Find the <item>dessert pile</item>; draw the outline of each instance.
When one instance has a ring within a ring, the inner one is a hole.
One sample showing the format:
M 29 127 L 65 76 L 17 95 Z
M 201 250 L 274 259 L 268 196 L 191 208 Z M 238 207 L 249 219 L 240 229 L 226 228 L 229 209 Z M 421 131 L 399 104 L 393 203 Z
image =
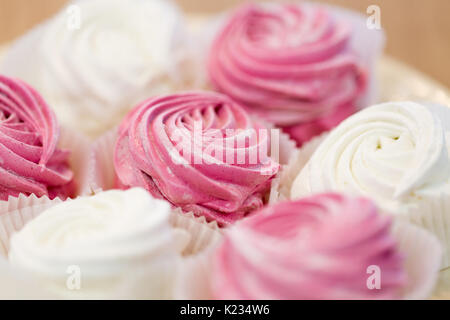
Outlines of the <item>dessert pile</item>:
M 430 297 L 440 269 L 450 266 L 450 108 L 430 102 L 397 101 L 377 104 L 373 67 L 382 50 L 383 30 L 368 30 L 364 16 L 339 8 L 305 2 L 285 4 L 246 4 L 212 19 L 197 30 L 187 29 L 182 12 L 168 0 L 93 0 L 72 2 L 83 16 L 78 26 L 68 25 L 65 9 L 13 43 L 0 66 L 0 245 L 0 270 L 37 283 L 37 297 L 116 299 L 406 299 Z

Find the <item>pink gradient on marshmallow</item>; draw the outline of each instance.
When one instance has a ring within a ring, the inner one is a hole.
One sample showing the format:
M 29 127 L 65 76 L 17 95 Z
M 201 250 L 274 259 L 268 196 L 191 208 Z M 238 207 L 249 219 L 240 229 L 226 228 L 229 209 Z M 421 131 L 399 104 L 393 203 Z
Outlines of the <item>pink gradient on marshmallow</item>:
M 349 115 L 357 111 L 356 102 L 367 89 L 367 70 L 360 62 L 358 56 L 350 49 L 349 44 L 352 33 L 351 27 L 343 21 L 337 21 L 327 8 L 319 6 L 305 6 L 294 4 L 253 5 L 240 6 L 232 15 L 215 39 L 211 48 L 208 61 L 210 79 L 218 90 L 228 95 L 261 117 L 285 129 L 300 145 L 317 135 L 334 127 Z
M 403 265 L 404 259 L 397 249 L 396 243 L 391 233 L 391 217 L 379 214 L 374 204 L 365 198 L 356 198 L 335 194 L 322 194 L 290 202 L 283 202 L 263 209 L 226 231 L 225 238 L 215 257 L 212 282 L 213 291 L 216 298 L 223 299 L 393 299 L 400 298 L 402 288 L 406 285 L 407 275 Z M 367 272 L 369 266 L 378 266 L 381 271 L 381 289 L 368 289 L 367 281 L 371 274 Z

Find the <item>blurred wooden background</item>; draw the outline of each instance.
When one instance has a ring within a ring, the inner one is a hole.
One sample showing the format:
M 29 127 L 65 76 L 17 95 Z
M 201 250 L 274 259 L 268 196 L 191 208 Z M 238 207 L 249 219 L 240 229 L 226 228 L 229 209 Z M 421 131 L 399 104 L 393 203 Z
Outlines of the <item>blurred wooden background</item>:
M 450 87 L 450 0 L 329 0 L 325 2 L 354 9 L 365 13 L 368 6 L 374 4 L 380 6 L 382 26 L 388 34 L 387 53 L 419 69 L 444 84 Z M 12 40 L 62 7 L 67 0 L 0 0 L 0 43 Z M 188 12 L 199 13 L 213 13 L 245 2 L 241 0 L 176 0 L 181 7 Z

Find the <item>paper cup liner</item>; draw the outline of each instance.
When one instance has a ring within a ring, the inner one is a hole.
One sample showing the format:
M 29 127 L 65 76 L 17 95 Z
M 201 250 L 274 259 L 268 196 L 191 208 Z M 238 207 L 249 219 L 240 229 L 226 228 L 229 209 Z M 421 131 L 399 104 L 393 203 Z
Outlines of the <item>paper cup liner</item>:
M 212 272 L 211 274 L 214 253 L 217 246 L 215 243 L 214 245 L 203 251 L 203 252 L 193 256 L 186 257 L 178 273 L 178 279 L 175 291 L 174 298 L 180 300 L 206 300 L 213 299 L 212 291 L 210 286 L 211 282 Z
M 440 265 L 442 251 L 438 240 L 433 235 L 419 227 L 403 222 L 398 222 L 393 227 L 393 235 L 397 242 L 399 250 L 405 255 L 405 267 L 408 277 L 408 281 L 400 296 L 404 299 L 424 299 L 429 297 L 436 282 Z M 183 274 L 187 278 L 179 289 L 178 296 L 179 299 L 213 299 L 213 295 L 210 287 L 211 269 L 214 251 L 206 251 L 201 255 L 186 262 Z
M 262 125 L 270 131 L 269 135 L 271 139 L 270 151 L 270 155 L 273 160 L 277 162 L 282 166 L 288 164 L 291 158 L 297 149 L 296 142 L 290 138 L 288 134 L 282 131 L 282 129 L 262 118 L 254 114 L 250 114 L 251 118 L 256 122 Z
M 269 204 L 273 204 L 290 199 L 290 191 L 294 181 L 300 172 L 309 160 L 314 152 L 320 144 L 327 136 L 329 132 L 326 132 L 314 138 L 305 144 L 299 149 L 292 150 L 289 156 L 289 159 L 286 165 L 283 165 L 279 173 L 272 182 L 269 198 Z
M 407 285 L 403 292 L 403 299 L 422 299 L 429 298 L 432 292 L 437 280 L 441 263 L 442 251 L 442 247 L 436 237 L 424 229 L 406 222 L 396 221 L 392 230 L 399 249 L 405 256 L 405 268 L 407 272 L 408 280 Z
M 114 128 L 93 142 L 92 147 L 89 154 L 87 174 L 87 184 L 91 193 L 97 193 L 103 190 L 113 189 L 115 182 L 114 155 L 114 149 L 118 133 L 118 128 Z
M 59 147 L 70 150 L 71 154 L 69 158 L 69 164 L 74 173 L 76 184 L 77 182 L 77 196 L 81 195 L 85 195 L 89 194 L 88 181 L 88 165 L 89 153 L 91 149 L 91 142 L 86 136 L 71 129 L 63 128 L 60 135 L 59 142 Z
M 275 182 L 279 180 L 284 170 L 291 160 L 298 152 L 298 150 L 296 142 L 290 138 L 288 134 L 282 131 L 282 129 L 278 128 L 273 124 L 257 116 L 252 114 L 251 117 L 256 121 L 265 126 L 270 131 L 271 142 L 270 151 L 270 155 L 272 159 L 280 164 L 280 169 L 271 182 L 271 187 L 266 197 L 265 196 L 266 203 L 270 204 L 270 202 L 272 195 L 272 187 Z
M 28 196 L 22 194 L 17 197 L 10 197 L 8 202 L 0 203 L 1 212 L 0 217 L 0 254 L 6 257 L 8 255 L 9 247 L 9 241 L 13 234 L 21 230 L 25 224 L 34 218 L 48 208 L 58 203 L 62 202 L 62 200 L 58 198 L 51 200 L 47 197 L 41 197 L 39 198 L 34 195 Z
M 211 277 L 211 264 L 215 250 L 221 242 L 223 236 L 222 231 L 216 222 L 207 222 L 204 217 L 197 217 L 190 213 L 184 213 L 179 209 L 172 211 L 171 221 L 173 226 L 187 231 L 191 235 L 191 239 L 183 252 L 184 257 L 181 262 L 178 270 L 174 298 L 184 300 L 197 300 L 212 299 L 212 294 L 210 289 Z
M 182 252 L 184 256 L 191 256 L 203 251 L 209 247 L 214 245 L 220 242 L 222 238 L 222 232 L 216 221 L 211 222 L 207 222 L 204 216 L 199 217 L 190 212 L 186 213 L 180 209 L 176 209 L 171 212 L 170 221 L 173 227 L 187 231 L 191 237 L 189 242 Z
M 1 210 L 0 221 L 0 299 L 57 299 L 59 298 L 43 287 L 33 278 L 11 267 L 7 259 L 9 250 L 10 239 L 15 233 L 19 231 L 29 222 L 48 208 L 63 201 L 58 198 L 51 200 L 47 197 L 43 197 L 39 198 L 34 195 L 28 196 L 21 194 L 17 197 L 10 197 L 8 201 L 3 201 L 0 205 Z
M 404 212 L 400 212 L 394 215 L 396 219 L 414 224 L 427 230 L 437 237 L 443 248 L 443 255 L 441 267 L 443 269 L 450 266 L 450 193 L 444 192 L 439 194 L 431 196 L 425 196 L 416 204 L 407 208 Z
M 442 299 L 448 300 L 450 297 L 450 268 L 446 268 L 446 269 L 440 271 L 438 278 L 437 284 L 435 288 L 431 297 L 433 299 L 443 300 Z
M 189 242 L 182 253 L 184 256 L 180 263 L 176 277 L 176 285 L 174 291 L 174 299 L 189 300 L 209 299 L 212 297 L 209 285 L 210 283 L 212 257 L 223 236 L 222 229 L 221 230 L 216 222 L 207 222 L 205 217 L 198 217 L 191 213 L 185 213 L 180 209 L 174 209 L 172 213 L 170 220 L 174 227 L 187 231 L 191 237 Z

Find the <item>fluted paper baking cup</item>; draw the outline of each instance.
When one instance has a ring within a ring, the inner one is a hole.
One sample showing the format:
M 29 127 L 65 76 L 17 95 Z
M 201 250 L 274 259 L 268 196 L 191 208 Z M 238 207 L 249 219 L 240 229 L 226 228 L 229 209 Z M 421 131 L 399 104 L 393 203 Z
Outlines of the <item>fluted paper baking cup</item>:
M 425 229 L 435 235 L 440 242 L 443 248 L 443 256 L 441 266 L 442 269 L 446 268 L 450 266 L 450 193 L 446 192 L 438 193 L 440 194 L 424 196 L 421 200 L 405 209 L 405 212 L 398 212 L 393 215 L 396 219 L 409 222 Z
M 433 292 L 431 299 L 444 300 L 442 299 L 448 300 L 450 295 L 450 268 L 446 268 L 448 269 L 441 270 L 438 277 L 437 283 Z
M 260 124 L 269 130 L 270 142 L 271 142 L 270 149 L 270 155 L 273 160 L 277 162 L 282 166 L 287 165 L 294 154 L 297 150 L 297 146 L 296 141 L 292 140 L 288 134 L 282 131 L 282 129 L 262 118 L 254 114 L 250 114 L 251 118 L 256 122 Z
M 191 237 L 187 245 L 184 249 L 182 253 L 185 256 L 194 255 L 205 250 L 209 247 L 218 244 L 222 238 L 222 232 L 219 228 L 217 222 L 207 222 L 204 216 L 199 217 L 190 212 L 185 214 L 181 209 L 176 209 L 171 212 L 170 221 L 173 227 L 185 230 L 189 233 Z
M 77 184 L 77 191 L 76 195 L 85 195 L 89 194 L 88 181 L 87 179 L 88 175 L 88 165 L 89 153 L 91 149 L 91 142 L 86 136 L 71 129 L 66 128 L 62 128 L 58 144 L 60 148 L 66 149 L 71 151 L 69 159 L 69 164 L 74 173 L 74 178 Z
M 29 275 L 11 267 L 8 261 L 8 256 L 10 245 L 10 240 L 13 235 L 20 230 L 30 221 L 50 207 L 63 201 L 58 198 L 51 200 L 47 196 L 38 198 L 34 195 L 26 196 L 20 193 L 19 197 L 10 197 L 8 201 L 3 201 L 0 205 L 1 212 L 0 219 L 0 299 L 55 299 L 62 298 L 51 293 Z
M 170 220 L 173 226 L 187 231 L 191 235 L 191 239 L 183 252 L 184 257 L 180 262 L 176 277 L 176 283 L 174 291 L 174 299 L 188 300 L 198 300 L 211 299 L 212 297 L 210 286 L 211 269 L 212 257 L 218 245 L 220 244 L 223 237 L 223 231 L 218 226 L 217 222 L 207 222 L 205 217 L 198 217 L 191 213 L 184 213 L 181 209 L 177 209 L 172 212 Z
M 280 167 L 278 172 L 272 180 L 271 183 L 271 187 L 265 199 L 268 204 L 273 203 L 272 199 L 274 196 L 272 193 L 273 186 L 278 185 L 276 181 L 279 181 L 283 175 L 288 165 L 295 156 L 297 155 L 298 151 L 297 145 L 295 141 L 291 139 L 289 135 L 278 128 L 274 124 L 267 122 L 267 121 L 256 116 L 252 115 L 255 120 L 265 125 L 271 132 L 271 150 L 270 155 L 272 159 L 279 163 Z M 278 141 L 273 141 L 275 139 Z
M 103 190 L 108 190 L 114 188 L 116 176 L 114 166 L 114 148 L 117 138 L 118 132 L 118 128 L 114 128 L 95 140 L 89 153 L 87 175 L 88 187 L 92 193 L 97 193 Z
M 429 232 L 417 226 L 404 222 L 397 221 L 393 227 L 393 233 L 399 249 L 405 256 L 405 266 L 408 277 L 408 282 L 403 294 L 403 299 L 422 299 L 429 298 L 436 283 L 439 273 L 442 255 L 442 247 L 436 237 Z M 383 276 L 381 269 L 381 278 Z
M 196 255 L 190 256 L 185 258 L 182 265 L 177 275 L 178 278 L 174 293 L 174 298 L 181 300 L 202 300 L 213 299 L 213 295 L 211 289 L 212 266 L 213 256 L 218 244 L 213 244 L 207 249 Z
M 274 179 L 271 184 L 271 188 L 269 198 L 269 204 L 274 204 L 278 202 L 290 199 L 290 193 L 291 187 L 295 179 L 311 157 L 314 152 L 320 144 L 327 136 L 329 132 L 325 132 L 306 143 L 299 149 L 296 149 L 291 152 L 287 164 L 283 165 L 278 175 Z
M 288 165 L 292 158 L 296 153 L 298 150 L 297 146 L 295 141 L 291 139 L 289 135 L 280 130 L 279 151 L 278 149 L 279 154 L 278 161 L 282 167 Z
M 10 238 L 11 238 L 13 234 L 21 230 L 25 224 L 44 211 L 48 208 L 62 201 L 61 199 L 57 198 L 51 200 L 47 197 L 43 197 L 39 198 L 34 195 L 26 196 L 20 193 L 19 197 L 10 197 L 8 201 L 4 201 L 4 203 L 0 203 L 1 212 L 0 217 L 0 254 L 6 257 L 8 255 Z

